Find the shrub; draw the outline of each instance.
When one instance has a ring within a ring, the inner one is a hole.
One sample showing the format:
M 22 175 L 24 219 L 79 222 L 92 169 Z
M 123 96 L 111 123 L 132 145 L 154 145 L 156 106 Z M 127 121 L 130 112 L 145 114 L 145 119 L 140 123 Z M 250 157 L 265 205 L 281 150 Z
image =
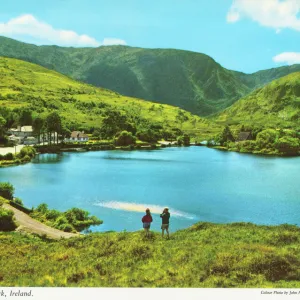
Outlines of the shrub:
M 265 149 L 272 148 L 277 139 L 279 134 L 276 130 L 272 129 L 267 129 L 258 133 L 257 136 L 256 142 L 259 148 L 262 149 L 267 148 Z
M 115 137 L 115 145 L 118 146 L 126 146 L 130 145 L 135 144 L 136 140 L 135 136 L 130 132 L 126 131 L 122 131 L 120 134 Z
M 182 135 L 184 136 L 179 136 L 177 139 L 177 141 L 178 145 L 189 146 L 190 144 L 190 137 L 186 134 Z
M 8 153 L 4 155 L 3 158 L 5 160 L 13 160 L 14 159 L 14 155 L 12 153 Z
M 32 158 L 28 155 L 27 155 L 23 157 L 22 160 L 24 162 L 29 162 L 31 159 Z
M 23 202 L 20 198 L 16 197 L 17 198 L 13 198 L 13 202 L 14 202 L 19 205 L 24 206 Z
M 76 231 L 73 226 L 69 224 L 63 224 L 65 223 L 61 224 L 58 228 L 58 229 L 63 231 L 66 232 L 76 232 Z
M 13 198 L 14 188 L 10 183 L 6 182 L 2 182 L 1 184 L 0 182 L 0 196 L 9 200 L 12 200 Z
M 279 150 L 280 152 L 292 154 L 297 154 L 300 149 L 300 143 L 298 139 L 290 136 L 285 136 L 280 138 L 279 138 L 277 142 L 275 144 L 275 148 Z
M 12 211 L 4 209 L 5 208 L 0 208 L 0 230 L 3 231 L 13 231 L 17 227 L 13 219 L 13 215 L 14 215 Z
M 36 152 L 35 148 L 28 146 L 26 146 L 22 148 L 18 156 L 21 158 L 23 158 L 27 156 L 29 156 L 29 158 L 33 158 L 35 156 Z

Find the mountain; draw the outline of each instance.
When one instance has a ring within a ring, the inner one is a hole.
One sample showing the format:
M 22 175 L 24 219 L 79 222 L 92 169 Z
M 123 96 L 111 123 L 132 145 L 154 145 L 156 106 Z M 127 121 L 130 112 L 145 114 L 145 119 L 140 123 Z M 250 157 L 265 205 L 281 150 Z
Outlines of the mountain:
M 245 74 L 243 73 L 237 74 L 244 84 L 253 90 L 254 90 L 267 84 L 274 80 L 278 79 L 285 76 L 295 72 L 300 72 L 300 64 L 294 64 L 296 65 L 277 67 L 279 68 L 274 68 L 266 70 L 262 70 L 251 74 Z
M 296 71 L 300 71 L 300 65 L 271 69 L 249 74 L 228 70 L 224 68 L 210 57 L 204 54 L 188 51 L 169 49 L 147 49 L 124 46 L 103 46 L 96 48 L 79 48 L 51 46 L 36 46 L 0 36 L 0 56 L 16 58 L 35 63 L 87 83 L 112 90 L 124 95 L 176 106 L 180 107 L 200 116 L 206 116 L 221 111 L 252 91 L 256 88 L 260 87 L 273 80 Z
M 103 127 L 103 120 L 108 117 L 118 123 L 110 125 L 127 127 L 120 129 L 125 130 L 128 126 L 133 130 L 145 130 L 151 128 L 161 132 L 168 130 L 187 131 L 191 130 L 195 135 L 206 136 L 214 133 L 218 129 L 213 123 L 173 106 L 159 104 L 123 96 L 115 92 L 78 82 L 66 76 L 45 68 L 38 65 L 15 59 L 0 57 L 0 115 L 8 115 L 7 110 L 18 112 L 22 109 L 27 108 L 33 112 L 34 117 L 38 115 L 44 118 L 50 111 L 57 111 L 61 116 L 65 125 L 72 130 L 80 128 L 91 132 L 95 128 L 99 128 Z
M 66 48 L 54 46 L 36 46 L 1 37 L 0 42 L 0 55 L 9 57 L 18 58 L 26 61 L 33 62 L 67 75 L 75 79 L 97 86 L 104 87 L 125 95 L 177 106 L 200 115 L 206 115 L 225 108 L 249 91 L 248 87 L 243 84 L 240 79 L 235 77 L 233 72 L 225 69 L 208 56 L 203 54 L 179 50 L 165 49 L 146 49 L 123 46 L 107 46 L 96 48 Z
M 233 124 L 251 124 L 284 127 L 291 127 L 300 126 L 300 72 L 296 72 L 276 80 L 244 97 L 222 112 L 216 117 L 216 121 L 220 123 Z

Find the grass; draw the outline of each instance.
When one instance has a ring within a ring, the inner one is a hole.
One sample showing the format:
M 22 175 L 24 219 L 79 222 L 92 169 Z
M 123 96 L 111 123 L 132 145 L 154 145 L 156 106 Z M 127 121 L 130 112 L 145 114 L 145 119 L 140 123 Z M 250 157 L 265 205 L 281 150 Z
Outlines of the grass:
M 17 58 L 30 62 L 34 62 L 47 68 L 52 69 L 76 79 L 93 85 L 110 89 L 124 95 L 177 106 L 196 114 L 204 116 L 221 111 L 252 91 L 278 78 L 300 70 L 300 65 L 286 66 L 249 74 L 227 70 L 207 55 L 195 52 L 172 49 L 147 49 L 125 46 L 109 46 L 94 48 L 71 48 L 52 46 L 37 46 L 20 42 L 0 36 L 0 55 L 8 57 Z
M 0 77 L 1 81 L 0 92 L 0 109 L 10 109 L 10 110 L 27 107 L 33 112 L 34 116 L 40 116 L 45 117 L 50 111 L 57 111 L 61 116 L 65 124 L 70 127 L 80 127 L 90 129 L 90 128 L 101 127 L 103 118 L 106 116 L 107 112 L 117 111 L 124 115 L 138 127 L 146 123 L 161 125 L 165 129 L 176 128 L 190 133 L 191 135 L 200 139 L 212 136 L 219 130 L 219 127 L 213 123 L 176 107 L 123 96 L 109 90 L 99 88 L 78 82 L 56 72 L 44 68 L 37 65 L 14 59 L 0 57 Z
M 219 125 L 227 125 L 238 126 L 242 124 L 246 126 L 259 126 L 263 128 L 300 128 L 300 72 L 296 72 L 274 81 L 262 88 L 255 91 L 249 95 L 241 99 L 231 106 L 213 118 Z
M 52 241 L 46 240 L 30 235 L 21 235 L 17 233 L 0 233 L 0 250 L 1 254 L 0 267 L 0 286 L 6 286 L 107 287 L 238 287 L 252 287 L 295 288 L 300 287 L 300 273 L 298 267 L 300 263 L 300 235 L 299 228 L 291 225 L 271 226 L 259 226 L 248 223 L 218 224 L 206 223 L 198 223 L 187 229 L 178 231 L 172 234 L 170 240 L 163 240 L 159 233 L 153 233 L 150 238 L 146 239 L 143 232 L 116 232 L 88 234 L 82 238 L 73 238 L 69 240 Z

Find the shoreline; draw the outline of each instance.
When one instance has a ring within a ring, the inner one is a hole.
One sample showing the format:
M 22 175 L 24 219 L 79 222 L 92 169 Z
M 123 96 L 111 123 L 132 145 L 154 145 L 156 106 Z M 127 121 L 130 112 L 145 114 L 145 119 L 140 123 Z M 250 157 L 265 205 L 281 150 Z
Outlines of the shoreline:
M 117 150 L 128 151 L 144 151 L 159 150 L 167 148 L 196 147 L 205 147 L 211 149 L 222 151 L 231 152 L 241 154 L 245 154 L 264 157 L 269 158 L 291 158 L 300 157 L 300 154 L 294 154 L 274 153 L 250 152 L 243 152 L 231 150 L 221 146 L 217 146 L 211 147 L 199 144 L 192 144 L 184 146 L 181 146 L 173 144 L 169 145 L 165 144 L 160 144 L 140 145 L 118 146 L 117 147 L 111 144 L 93 145 L 85 145 L 87 144 L 80 145 L 71 145 L 77 147 L 64 148 L 60 148 L 61 144 L 55 145 L 50 146 L 50 150 L 48 145 L 36 147 L 33 146 L 37 151 L 36 155 L 43 154 L 57 154 L 66 152 L 71 153 L 85 152 L 94 151 L 113 151 Z M 17 162 L 14 160 L 10 161 L 6 160 L 1 163 L 0 160 L 0 169 L 2 168 L 23 165 L 32 161 L 22 161 Z

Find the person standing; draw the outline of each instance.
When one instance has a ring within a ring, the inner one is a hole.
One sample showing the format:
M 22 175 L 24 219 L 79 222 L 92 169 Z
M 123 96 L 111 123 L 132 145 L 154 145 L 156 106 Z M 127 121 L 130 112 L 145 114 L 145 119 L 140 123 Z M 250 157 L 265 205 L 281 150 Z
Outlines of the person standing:
M 162 214 L 160 214 L 160 216 L 162 219 L 162 227 L 161 225 L 162 233 L 162 237 L 164 237 L 164 232 L 166 229 L 167 235 L 168 240 L 169 238 L 169 223 L 170 215 L 169 210 L 170 209 L 166 208 L 164 209 Z
M 151 222 L 153 221 L 150 210 L 148 207 L 146 210 L 146 215 L 144 215 L 142 219 L 143 227 L 146 233 L 146 237 L 149 237 L 149 233 Z

